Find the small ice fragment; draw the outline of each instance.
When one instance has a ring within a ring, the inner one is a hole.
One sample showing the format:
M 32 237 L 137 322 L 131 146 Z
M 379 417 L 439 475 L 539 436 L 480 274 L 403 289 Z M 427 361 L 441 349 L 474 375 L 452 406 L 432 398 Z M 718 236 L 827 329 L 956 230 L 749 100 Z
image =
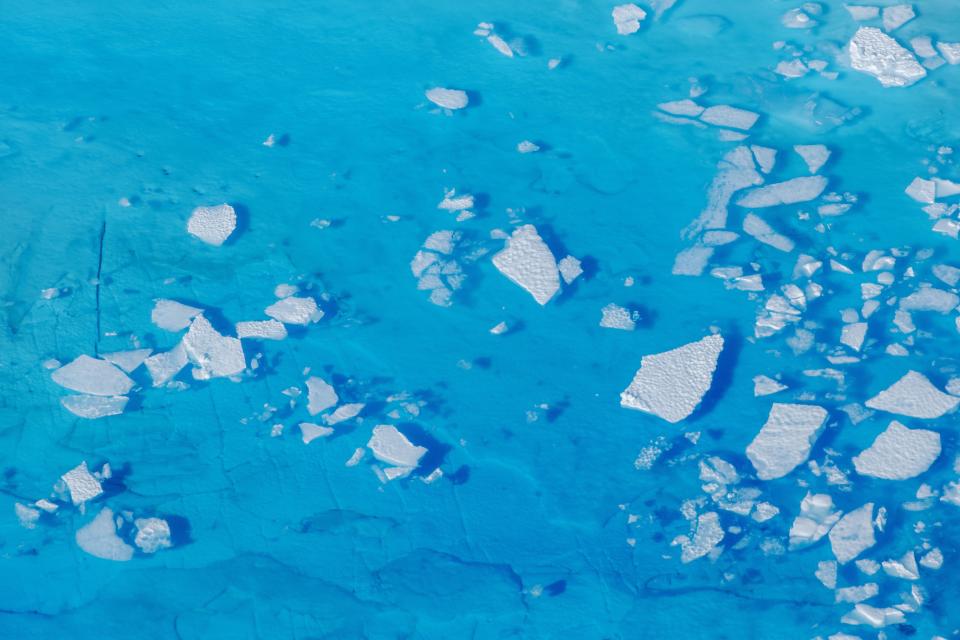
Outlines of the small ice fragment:
M 938 389 L 922 374 L 915 371 L 908 371 L 901 379 L 866 402 L 866 406 L 870 408 L 915 418 L 932 419 L 938 418 L 955 409 L 960 399 L 942 392 Z
M 117 534 L 113 511 L 105 506 L 92 521 L 79 529 L 76 533 L 75 538 L 78 545 L 82 550 L 89 554 L 102 559 L 117 561 L 128 561 L 133 557 L 134 549 L 123 541 Z
M 606 328 L 611 328 L 631 331 L 635 329 L 636 323 L 633 313 L 628 309 L 613 303 L 604 306 L 601 311 L 602 315 L 599 326 Z
M 308 411 L 311 416 L 315 415 L 331 407 L 335 406 L 339 399 L 337 394 L 333 387 L 324 380 L 316 376 L 312 376 L 305 381 L 308 389 Z
M 928 58 L 937 56 L 937 51 L 933 44 L 931 37 L 927 35 L 928 36 L 919 36 L 911 39 L 910 44 L 916 54 L 923 58 Z
M 331 414 L 324 416 L 324 422 L 328 425 L 334 425 L 352 418 L 358 415 L 365 407 L 365 403 L 352 403 L 341 405 Z
M 298 425 L 301 432 L 301 437 L 304 444 L 308 444 L 315 439 L 328 436 L 334 434 L 334 429 L 313 423 L 303 422 Z
M 765 522 L 778 515 L 780 511 L 778 507 L 768 502 L 760 502 L 755 505 L 755 508 L 751 516 L 756 522 Z
M 934 177 L 932 180 L 935 186 L 937 198 L 947 198 L 954 195 L 960 194 L 960 184 L 949 180 Z
M 76 507 L 102 494 L 103 491 L 99 480 L 90 473 L 85 461 L 61 476 L 61 479 L 65 484 L 70 493 L 71 501 Z
M 880 8 L 876 6 L 852 5 L 844 5 L 847 10 L 855 21 L 865 21 L 875 19 L 880 16 Z
M 657 107 L 661 110 L 667 113 L 678 116 L 696 117 L 704 112 L 704 107 L 689 99 L 681 99 L 683 100 L 672 101 L 658 104 Z
M 612 15 L 618 34 L 623 35 L 628 35 L 637 32 L 640 28 L 640 22 L 646 18 L 646 12 L 641 8 L 632 3 L 615 6 L 612 12 Z
M 487 35 L 487 41 L 499 52 L 505 56 L 512 58 L 514 56 L 514 52 L 506 42 L 499 36 L 495 34 Z
M 222 245 L 235 230 L 237 223 L 237 217 L 234 208 L 227 203 L 215 206 L 201 206 L 194 209 L 188 221 L 187 229 L 190 234 L 207 243 L 216 246 Z
M 813 444 L 817 439 L 827 419 L 827 411 L 821 407 L 813 405 L 775 403 L 771 408 L 767 420 L 757 435 L 747 448 L 746 453 L 757 472 L 758 477 L 763 480 L 771 480 L 785 476 L 808 458 Z
M 857 322 L 855 323 L 846 324 L 842 327 L 840 342 L 845 345 L 856 351 L 860 351 L 864 341 L 866 332 L 869 324 L 865 322 Z
M 881 565 L 885 573 L 893 577 L 908 580 L 919 580 L 919 570 L 914 552 L 909 550 L 898 560 L 891 559 L 882 562 Z
M 463 194 L 457 195 L 455 190 L 450 190 L 445 192 L 444 199 L 436 207 L 440 209 L 452 212 L 457 212 L 473 208 L 475 203 L 475 197 L 471 194 Z M 438 234 L 445 234 L 448 240 L 452 240 L 453 231 L 441 231 L 433 234 L 429 237 L 427 242 L 432 238 Z M 440 251 L 443 253 L 450 253 L 450 251 Z M 426 248 L 434 248 L 427 246 L 425 241 Z
M 151 314 L 151 320 L 158 327 L 167 331 L 176 332 L 180 331 L 188 327 L 195 316 L 203 310 L 171 300 L 163 299 L 158 299 L 155 304 Z
M 54 382 L 65 388 L 85 394 L 101 396 L 118 396 L 126 394 L 133 386 L 134 382 L 118 368 L 109 362 L 82 355 L 71 362 L 52 372 L 51 377 Z
M 357 448 L 351 456 L 345 463 L 345 466 L 350 467 L 356 466 L 363 458 L 365 456 L 366 450 L 365 448 Z
M 768 174 L 772 171 L 775 165 L 777 150 L 773 148 L 766 147 L 755 145 L 751 145 L 750 149 L 751 149 L 758 165 L 763 173 Z
M 753 189 L 738 199 L 737 204 L 743 207 L 753 207 L 757 208 L 777 206 L 785 204 L 792 204 L 809 201 L 818 197 L 826 187 L 828 182 L 827 178 L 822 176 L 799 177 Z
M 855 558 L 861 553 L 875 544 L 873 513 L 873 503 L 868 503 L 857 509 L 849 512 L 832 528 L 829 535 L 832 551 L 840 564 L 845 564 Z
M 789 533 L 789 542 L 791 550 L 811 545 L 824 537 L 841 517 L 841 512 L 834 508 L 832 497 L 827 494 L 812 494 L 808 492 L 801 502 L 800 513 L 792 523 Z
M 746 233 L 761 242 L 784 252 L 790 252 L 795 248 L 795 243 L 789 238 L 776 232 L 761 218 L 752 213 L 748 213 L 743 220 L 743 228 Z
M 786 12 L 781 18 L 781 22 L 785 27 L 795 29 L 802 29 L 811 28 L 817 25 L 817 21 L 813 19 L 806 13 L 797 7 Z
M 754 396 L 757 397 L 769 395 L 779 392 L 788 388 L 787 386 L 782 384 L 774 379 L 764 375 L 758 375 L 753 378 L 754 388 Z
M 42 290 L 41 291 L 41 298 L 48 300 L 59 297 L 61 291 L 57 288 L 47 288 Z
M 780 61 L 775 68 L 774 72 L 786 78 L 797 78 L 802 77 L 810 71 L 808 67 L 800 58 L 787 61 Z
M 882 20 L 884 31 L 891 32 L 913 19 L 916 15 L 912 5 L 906 4 L 887 6 L 882 9 Z
M 522 154 L 534 153 L 540 150 L 540 146 L 533 142 L 528 140 L 524 140 L 517 144 L 517 151 Z
M 161 386 L 177 375 L 187 364 L 189 360 L 187 353 L 181 340 L 174 348 L 167 352 L 158 353 L 150 356 L 145 360 L 145 365 L 151 376 L 154 387 Z
M 425 96 L 431 102 L 442 108 L 453 110 L 457 110 L 462 109 L 468 106 L 469 100 L 467 93 L 461 90 L 443 88 L 439 87 L 435 87 L 426 91 Z
M 558 262 L 558 268 L 565 283 L 569 285 L 578 277 L 583 273 L 580 259 L 568 255 Z
M 747 130 L 751 129 L 759 118 L 759 114 L 754 112 L 726 105 L 717 105 L 706 108 L 700 116 L 700 120 L 709 124 L 743 130 Z
M 706 555 L 724 539 L 724 532 L 719 520 L 719 515 L 715 512 L 708 512 L 698 516 L 696 522 L 692 540 L 687 536 L 678 536 L 673 543 L 681 545 L 681 562 L 687 563 Z
M 280 298 L 284 298 L 292 296 L 296 294 L 299 290 L 296 285 L 286 284 L 277 284 L 274 289 L 274 293 L 275 297 Z
M 193 372 L 194 379 L 203 380 L 218 377 L 226 377 L 238 374 L 247 369 L 241 341 L 237 338 L 224 336 L 217 332 L 203 315 L 199 315 L 192 322 L 189 330 L 182 340 L 182 345 L 189 359 L 196 367 Z
M 135 371 L 151 353 L 152 349 L 148 348 L 102 354 L 103 359 L 112 363 L 128 373 Z
M 903 87 L 911 85 L 926 76 L 926 71 L 911 52 L 903 47 L 894 39 L 879 29 L 872 27 L 860 27 L 849 43 L 848 48 L 852 69 L 875 76 L 884 87 Z
M 907 195 L 918 202 L 930 204 L 934 203 L 936 196 L 936 184 L 931 180 L 926 180 L 917 176 L 904 191 Z
M 284 340 L 287 336 L 287 331 L 283 323 L 272 319 L 263 321 L 241 321 L 236 324 L 237 337 L 243 339 L 248 338 L 270 340 Z
M 858 603 L 873 597 L 879 593 L 879 586 L 875 583 L 867 583 L 865 584 L 841 588 L 836 590 L 835 595 L 835 602 L 839 603 L 843 602 Z
M 160 518 L 153 517 L 151 518 L 139 518 L 134 521 L 137 531 L 134 542 L 144 553 L 152 554 L 161 549 L 172 547 L 171 538 L 171 531 L 168 522 Z
M 621 406 L 653 414 L 673 424 L 691 415 L 711 387 L 718 360 L 724 344 L 723 336 L 715 334 L 666 352 L 642 356 L 640 367 L 627 389 L 621 393 Z
M 954 65 L 960 63 L 960 42 L 956 43 L 938 42 L 937 47 L 943 57 L 949 64 Z
M 122 414 L 129 399 L 124 396 L 69 395 L 61 398 L 61 403 L 67 410 L 81 418 L 92 419 Z
M 948 313 L 960 305 L 960 297 L 953 293 L 930 287 L 924 287 L 901 299 L 899 304 L 900 308 L 909 311 L 935 311 L 941 313 Z
M 530 293 L 539 304 L 545 305 L 560 289 L 560 275 L 556 259 L 533 225 L 528 224 L 517 228 L 506 242 L 506 246 L 491 259 L 497 269 L 511 280 Z
M 894 624 L 900 624 L 905 622 L 904 612 L 892 607 L 880 608 L 874 607 L 863 603 L 855 604 L 855 608 L 841 618 L 841 622 L 845 624 L 856 625 L 864 624 L 875 628 L 880 628 Z
M 892 421 L 886 430 L 877 436 L 871 445 L 852 460 L 857 472 L 862 475 L 889 480 L 903 480 L 915 477 L 926 471 L 940 455 L 941 449 L 940 434 L 934 431 L 908 428 L 897 421 Z
M 374 428 L 371 437 L 367 444 L 376 459 L 387 464 L 409 470 L 416 468 L 420 460 L 428 451 L 425 447 L 413 445 L 401 432 L 391 425 L 379 425 Z
M 941 568 L 943 564 L 943 554 L 939 548 L 934 548 L 923 556 L 919 562 L 920 565 L 928 569 L 937 570 Z
M 275 137 L 272 132 L 262 143 L 262 147 L 263 146 L 270 148 L 274 147 L 276 142 Z
M 33 529 L 36 527 L 36 523 L 39 519 L 41 514 L 39 510 L 16 502 L 14 505 L 14 510 L 19 522 L 21 526 L 27 529 Z
M 285 324 L 299 325 L 303 326 L 317 322 L 323 317 L 324 312 L 318 308 L 316 301 L 311 297 L 295 297 L 291 296 L 280 300 L 267 307 L 264 312 L 270 317 Z
M 816 174 L 819 170 L 829 159 L 831 152 L 825 145 L 819 144 L 813 145 L 796 145 L 793 147 L 795 151 L 806 163 L 811 174 Z
M 833 589 L 836 587 L 837 575 L 837 563 L 834 561 L 819 561 L 815 575 L 826 588 Z
M 506 322 L 502 321 L 496 325 L 489 330 L 489 333 L 496 335 L 500 335 L 506 333 L 508 330 L 508 326 Z

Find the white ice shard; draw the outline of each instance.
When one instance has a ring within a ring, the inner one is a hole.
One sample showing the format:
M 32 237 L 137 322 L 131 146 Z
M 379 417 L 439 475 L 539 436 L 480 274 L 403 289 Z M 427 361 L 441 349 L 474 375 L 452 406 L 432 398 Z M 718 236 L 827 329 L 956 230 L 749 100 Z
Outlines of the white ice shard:
M 287 330 L 283 323 L 273 319 L 262 321 L 241 321 L 236 324 L 237 337 L 243 339 L 282 340 L 287 337 Z
M 837 589 L 835 593 L 835 602 L 839 603 L 843 602 L 856 603 L 866 600 L 875 596 L 879 593 L 879 586 L 875 583 L 867 583 L 862 585 L 858 585 Z
M 358 415 L 365 407 L 365 403 L 350 403 L 339 406 L 332 414 L 324 416 L 324 422 L 328 425 L 334 425 L 352 418 Z
M 884 31 L 891 32 L 913 19 L 916 15 L 912 5 L 906 4 L 887 6 L 882 9 L 882 20 Z
M 431 102 L 442 108 L 453 110 L 463 109 L 468 106 L 469 98 L 465 91 L 438 87 L 434 87 L 425 92 L 426 98 Z
M 517 151 L 522 154 L 534 153 L 540 150 L 541 147 L 537 144 L 529 140 L 524 140 L 517 144 Z
M 508 57 L 514 57 L 514 52 L 506 42 L 499 36 L 495 34 L 491 34 L 487 37 L 487 41 L 500 53 Z
M 69 492 L 71 501 L 74 505 L 80 505 L 102 494 L 103 492 L 100 481 L 92 474 L 89 471 L 85 461 L 61 476 L 61 478 Z
M 737 200 L 738 206 L 757 208 L 769 207 L 810 201 L 818 197 L 826 188 L 828 181 L 826 177 L 820 176 L 803 176 L 756 188 L 751 190 Z
M 913 54 L 894 39 L 879 29 L 872 27 L 860 27 L 849 43 L 848 48 L 852 69 L 875 76 L 884 87 L 903 87 L 911 85 L 926 76 L 926 71 Z
M 949 64 L 954 65 L 960 63 L 960 42 L 955 43 L 937 42 L 937 48 L 943 57 Z
M 422 457 L 429 451 L 424 447 L 413 445 L 401 432 L 391 425 L 379 425 L 374 428 L 371 437 L 367 444 L 376 459 L 393 467 L 392 471 L 387 475 L 388 480 L 406 475 L 416 468 Z
M 855 604 L 855 608 L 841 618 L 841 622 L 845 624 L 856 625 L 866 625 L 876 628 L 880 628 L 894 624 L 900 624 L 905 622 L 905 617 L 903 612 L 898 609 L 892 607 L 880 608 L 874 607 L 863 603 Z
M 151 376 L 154 387 L 160 386 L 166 383 L 174 377 L 190 362 L 182 341 L 169 351 L 153 354 L 145 360 L 145 364 Z
M 775 231 L 760 217 L 752 213 L 748 213 L 744 218 L 743 223 L 743 228 L 744 232 L 761 242 L 784 252 L 791 252 L 795 247 L 794 241 L 787 237 Z
M 327 409 L 336 405 L 339 400 L 338 395 L 333 387 L 323 379 L 315 376 L 312 376 L 305 381 L 308 389 L 308 411 L 311 416 L 315 415 Z
M 774 403 L 771 408 L 765 424 L 746 450 L 747 455 L 757 472 L 758 477 L 763 480 L 771 480 L 785 476 L 806 460 L 827 419 L 827 410 L 815 405 Z
M 650 413 L 674 424 L 688 417 L 694 411 L 711 387 L 719 356 L 723 348 L 724 342 L 722 335 L 715 334 L 669 351 L 643 356 L 640 367 L 630 384 L 621 394 L 621 406 Z
M 704 107 L 689 99 L 682 99 L 658 104 L 657 107 L 661 110 L 667 113 L 678 116 L 696 117 L 703 113 Z
M 941 313 L 947 313 L 957 308 L 960 303 L 960 298 L 954 293 L 931 287 L 924 287 L 901 299 L 899 304 L 900 308 L 909 311 L 933 311 Z
M 324 426 L 306 422 L 303 422 L 298 425 L 301 432 L 301 438 L 304 444 L 308 444 L 318 438 L 330 436 L 334 433 L 334 429 Z
M 919 569 L 914 552 L 912 550 L 907 552 L 899 559 L 892 559 L 881 562 L 881 566 L 886 574 L 896 578 L 908 580 L 919 580 Z
M 637 32 L 640 28 L 640 22 L 646 18 L 646 12 L 641 8 L 633 3 L 615 6 L 612 12 L 613 21 L 619 35 L 628 35 Z
M 86 355 L 81 355 L 71 362 L 53 371 L 51 377 L 54 382 L 65 388 L 85 394 L 101 396 L 120 396 L 125 394 L 133 387 L 134 383 L 126 374 L 110 362 L 90 357 Z
M 28 506 L 18 502 L 14 503 L 14 510 L 19 522 L 21 526 L 27 529 L 34 529 L 42 513 L 37 509 Z
M 78 530 L 75 535 L 76 542 L 83 551 L 98 558 L 115 561 L 128 561 L 133 557 L 134 549 L 118 536 L 114 519 L 114 514 L 111 509 L 104 507 L 93 520 Z
M 61 398 L 61 405 L 76 416 L 87 419 L 96 419 L 109 416 L 122 414 L 128 401 L 128 397 L 122 396 L 69 395 Z
M 763 173 L 768 174 L 773 170 L 776 161 L 777 149 L 773 148 L 755 145 L 751 145 L 750 150 L 751 148 L 757 164 Z
M 827 494 L 812 494 L 808 492 L 801 503 L 800 513 L 793 522 L 789 534 L 789 542 L 791 550 L 813 544 L 825 536 L 841 517 L 842 513 L 834 508 L 832 497 Z
M 239 374 L 247 368 L 241 341 L 237 338 L 224 336 L 217 332 L 203 315 L 199 315 L 192 322 L 189 330 L 182 340 L 182 344 L 188 358 L 196 367 L 193 372 L 194 379 L 203 380 L 218 377 L 225 377 Z
M 837 575 L 837 563 L 834 561 L 819 561 L 815 575 L 822 584 L 829 589 L 833 589 L 836 587 Z
M 601 327 L 618 329 L 630 331 L 634 330 L 636 326 L 636 321 L 633 313 L 628 309 L 613 303 L 604 306 L 601 310 L 602 317 L 599 324 Z
M 173 300 L 163 299 L 157 299 L 151 314 L 151 320 L 158 327 L 167 331 L 176 332 L 180 331 L 188 327 L 195 316 L 201 313 L 202 309 L 196 308 Z
M 862 347 L 868 327 L 868 323 L 864 322 L 846 323 L 842 328 L 840 342 L 849 347 L 855 351 L 860 351 Z
M 818 144 L 812 145 L 796 145 L 793 147 L 795 151 L 806 163 L 811 174 L 816 174 L 829 159 L 831 152 L 825 145 Z
M 909 370 L 901 379 L 866 402 L 866 407 L 916 418 L 935 419 L 956 408 L 960 398 L 943 393 L 938 389 L 921 373 Z
M 855 558 L 861 553 L 875 544 L 873 513 L 873 503 L 868 503 L 844 515 L 831 530 L 829 535 L 832 551 L 840 564 L 845 564 Z
M 497 269 L 511 280 L 530 293 L 539 304 L 545 305 L 560 289 L 560 276 L 556 259 L 533 225 L 527 224 L 516 229 L 506 241 L 506 246 L 491 259 Z
M 101 354 L 103 359 L 112 363 L 128 373 L 137 369 L 152 352 L 150 348 L 122 351 L 104 354 Z
M 171 547 L 171 531 L 168 522 L 160 518 L 153 517 L 149 518 L 139 518 L 134 521 L 137 531 L 134 542 L 144 553 L 154 553 L 159 550 Z
M 583 273 L 583 271 L 580 260 L 572 256 L 568 255 L 558 262 L 558 268 L 563 279 L 566 284 L 570 284 Z
M 324 317 L 324 312 L 318 306 L 314 298 L 310 297 L 299 297 L 291 296 L 282 299 L 267 307 L 264 311 L 270 317 L 285 324 L 306 326 L 311 323 L 315 323 Z
M 207 243 L 216 246 L 222 245 L 234 231 L 237 225 L 237 216 L 233 207 L 228 204 L 223 204 L 215 206 L 201 206 L 194 209 L 188 221 L 187 229 L 190 234 Z
M 913 181 L 905 188 L 905 193 L 915 201 L 927 204 L 931 204 L 935 202 L 936 196 L 936 183 L 931 180 L 924 179 L 916 176 Z
M 752 128 L 759 118 L 759 114 L 754 112 L 726 105 L 717 105 L 706 108 L 699 117 L 700 120 L 709 124 L 743 130 L 748 130 Z
M 789 388 L 787 386 L 770 377 L 763 375 L 758 375 L 753 378 L 754 388 L 754 396 L 757 397 L 770 395 Z
M 873 443 L 852 460 L 857 472 L 862 475 L 891 480 L 902 480 L 915 477 L 926 471 L 940 455 L 941 449 L 940 434 L 934 431 L 908 428 L 897 421 L 892 421 L 886 430 L 877 436 Z
M 711 552 L 723 539 L 725 534 L 719 520 L 719 514 L 711 511 L 698 516 L 695 525 L 695 529 L 692 533 L 692 539 L 687 536 L 678 536 L 672 543 L 681 545 L 681 562 L 687 563 L 704 556 Z

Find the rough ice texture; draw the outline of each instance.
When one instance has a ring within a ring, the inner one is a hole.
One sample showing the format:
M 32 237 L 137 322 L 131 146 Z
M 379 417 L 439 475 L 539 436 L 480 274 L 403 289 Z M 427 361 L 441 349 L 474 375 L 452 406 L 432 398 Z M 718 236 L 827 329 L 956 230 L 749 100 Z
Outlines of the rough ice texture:
M 767 174 L 773 170 L 776 162 L 777 150 L 773 148 L 755 145 L 751 145 L 751 149 L 755 158 L 757 164 L 763 173 Z
M 117 561 L 128 561 L 133 557 L 134 549 L 126 543 L 117 535 L 113 512 L 108 508 L 104 507 L 92 521 L 78 530 L 75 536 L 76 542 L 81 549 L 89 554 L 102 559 Z
M 401 432 L 391 425 L 378 425 L 373 430 L 372 436 L 367 445 L 377 460 L 396 467 L 412 469 L 418 465 L 420 460 L 428 451 L 425 447 L 413 445 Z
M 832 497 L 827 494 L 815 494 L 807 493 L 801 503 L 800 513 L 791 526 L 789 533 L 789 542 L 791 550 L 813 544 L 825 536 L 842 515 L 834 507 Z
M 109 362 L 81 355 L 70 363 L 52 372 L 51 377 L 55 383 L 65 388 L 85 394 L 101 396 L 118 396 L 126 394 L 133 386 L 134 382 L 118 368 Z
M 757 375 L 752 379 L 754 384 L 754 396 L 757 397 L 769 395 L 779 392 L 788 388 L 787 386 L 774 379 L 764 375 Z
M 283 323 L 273 319 L 262 321 L 246 321 L 238 322 L 236 326 L 237 338 L 248 338 L 274 340 L 284 340 L 287 336 L 287 331 Z
M 631 331 L 635 329 L 636 323 L 632 313 L 627 309 L 621 306 L 611 303 L 601 309 L 602 316 L 600 322 L 600 327 L 619 329 Z
M 719 356 L 725 343 L 721 335 L 715 334 L 666 352 L 643 356 L 640 367 L 627 389 L 621 393 L 621 406 L 650 413 L 672 423 L 680 422 L 691 414 L 711 387 Z
M 748 130 L 753 127 L 759 117 L 757 113 L 727 105 L 719 105 L 706 108 L 700 116 L 700 120 L 709 124 L 743 130 Z
M 315 415 L 331 407 L 335 406 L 339 398 L 334 388 L 321 378 L 313 376 L 307 379 L 306 383 L 308 390 L 308 411 L 311 415 Z
M 696 117 L 703 113 L 704 107 L 689 99 L 683 99 L 681 100 L 673 101 L 657 104 L 658 108 L 663 111 L 670 114 L 680 116 Z
M 511 280 L 529 292 L 539 304 L 544 305 L 560 290 L 560 276 L 556 260 L 546 243 L 542 240 L 534 226 L 528 224 L 520 227 L 507 239 L 505 248 L 493 256 L 492 260 L 497 269 Z
M 794 149 L 801 157 L 807 165 L 810 173 L 816 174 L 829 159 L 831 152 L 825 145 L 819 144 L 814 145 L 795 145 Z
M 718 171 L 709 188 L 707 206 L 699 215 L 684 231 L 684 237 L 692 237 L 707 229 L 721 229 L 725 227 L 728 215 L 728 206 L 733 194 L 742 189 L 763 183 L 763 179 L 757 171 L 753 155 L 747 146 L 739 146 L 726 154 L 718 164 Z
M 168 522 L 160 518 L 153 517 L 151 518 L 139 518 L 134 521 L 137 531 L 134 542 L 144 553 L 154 553 L 158 550 L 171 547 L 171 532 Z
M 61 405 L 76 416 L 87 419 L 93 419 L 122 414 L 129 398 L 123 396 L 103 396 L 81 395 L 71 395 L 61 398 Z
M 637 32 L 640 28 L 640 22 L 646 18 L 646 13 L 643 9 L 633 3 L 615 6 L 612 12 L 613 20 L 619 35 L 628 35 Z
M 467 93 L 461 90 L 443 88 L 439 87 L 435 87 L 426 91 L 425 95 L 428 100 L 436 105 L 446 109 L 455 110 L 462 109 L 468 106 L 469 100 Z
M 152 355 L 145 360 L 145 365 L 151 376 L 154 388 L 165 384 L 178 374 L 187 364 L 189 360 L 182 341 L 169 351 Z
M 245 370 L 246 364 L 242 344 L 238 338 L 224 336 L 215 330 L 202 314 L 195 318 L 182 342 L 185 351 L 190 361 L 197 365 L 192 375 L 199 380 L 236 375 Z
M 760 479 L 769 480 L 783 477 L 806 460 L 827 419 L 827 411 L 821 407 L 814 405 L 776 403 L 772 406 L 766 421 L 758 434 L 747 448 L 746 452 Z
M 756 188 L 748 192 L 737 201 L 738 206 L 759 208 L 806 202 L 817 198 L 826 188 L 828 181 L 826 177 L 820 176 L 803 176 Z
M 201 206 L 194 209 L 188 221 L 187 228 L 188 232 L 202 241 L 215 246 L 221 245 L 226 241 L 236 228 L 237 218 L 234 208 L 227 203 L 215 206 Z
M 913 54 L 894 39 L 879 29 L 872 27 L 860 27 L 849 43 L 848 48 L 852 69 L 875 76 L 884 87 L 903 87 L 911 85 L 926 76 L 926 71 Z
M 913 181 L 906 187 L 905 192 L 908 196 L 917 201 L 926 204 L 931 204 L 935 202 L 936 196 L 936 182 L 919 177 L 915 177 Z
M 692 539 L 682 535 L 678 540 L 681 544 L 681 562 L 687 563 L 706 555 L 724 539 L 724 532 L 719 520 L 719 515 L 715 512 L 708 512 L 698 516 Z
M 580 259 L 568 255 L 558 262 L 558 268 L 563 279 L 566 284 L 570 284 L 583 273 Z
M 937 47 L 943 57 L 949 64 L 954 65 L 960 63 L 960 42 L 956 43 L 938 42 Z
M 152 352 L 150 348 L 139 349 L 102 354 L 102 358 L 121 368 L 125 372 L 129 373 L 137 369 Z
M 954 293 L 930 287 L 924 287 L 905 297 L 900 300 L 900 308 L 909 311 L 933 311 L 941 313 L 947 313 L 955 309 L 960 303 L 960 298 Z
M 841 618 L 841 622 L 845 624 L 856 625 L 866 625 L 876 628 L 882 628 L 889 625 L 896 624 L 903 624 L 906 620 L 903 611 L 892 607 L 879 608 L 863 603 L 858 603 L 853 610 L 848 613 Z M 859 638 L 859 636 L 849 636 L 855 638 Z
M 269 306 L 265 310 L 266 315 L 285 324 L 299 325 L 304 326 L 313 322 L 317 322 L 324 316 L 323 311 L 319 309 L 315 300 L 311 297 L 297 297 L 291 296 L 280 300 Z
M 832 529 L 829 535 L 832 551 L 840 564 L 845 564 L 854 559 L 861 553 L 875 544 L 873 516 L 873 503 L 867 503 L 861 507 L 844 515 Z
M 100 481 L 89 472 L 85 461 L 61 476 L 61 479 L 64 483 L 69 491 L 72 503 L 75 505 L 79 505 L 96 497 L 103 493 Z
M 158 299 L 155 304 L 151 314 L 151 320 L 158 327 L 167 331 L 178 332 L 188 327 L 194 317 L 196 317 L 202 310 L 176 301 L 164 299 Z
M 761 218 L 752 213 L 748 213 L 745 217 L 743 223 L 743 228 L 746 233 L 761 242 L 784 252 L 792 252 L 796 244 L 791 239 L 775 231 Z
M 919 429 L 910 429 L 894 420 L 883 433 L 878 435 L 871 446 L 852 459 L 857 472 L 862 475 L 891 480 L 902 480 L 915 477 L 926 471 L 940 455 L 941 449 L 940 434 L 934 431 Z
M 304 444 L 308 444 L 318 438 L 330 436 L 334 433 L 334 429 L 313 423 L 303 422 L 298 425 L 301 432 L 301 438 Z
M 937 389 L 924 375 L 915 371 L 908 371 L 901 379 L 866 402 L 868 408 L 880 410 L 916 418 L 931 419 L 938 418 L 957 407 L 960 398 L 946 394 Z

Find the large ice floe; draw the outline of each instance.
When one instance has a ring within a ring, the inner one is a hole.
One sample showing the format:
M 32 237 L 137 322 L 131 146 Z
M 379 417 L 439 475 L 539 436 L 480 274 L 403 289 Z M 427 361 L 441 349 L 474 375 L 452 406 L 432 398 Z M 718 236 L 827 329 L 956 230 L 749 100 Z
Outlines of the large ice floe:
M 859 474 L 889 480 L 902 480 L 915 477 L 926 471 L 940 455 L 941 449 L 940 434 L 934 431 L 919 429 L 911 429 L 894 420 L 885 431 L 878 435 L 870 446 L 851 460 Z
M 910 371 L 892 385 L 866 401 L 866 407 L 915 418 L 930 419 L 938 418 L 955 409 L 960 402 L 960 397 L 949 395 L 940 391 L 920 372 Z
M 678 422 L 690 416 L 710 389 L 724 343 L 723 337 L 717 333 L 669 351 L 643 356 L 640 367 L 630 384 L 621 394 L 621 406 L 650 413 L 672 423 Z
M 827 419 L 827 410 L 815 405 L 775 403 L 771 408 L 767 419 L 760 431 L 747 448 L 746 453 L 761 480 L 770 480 L 780 478 L 786 475 L 807 459 Z
M 493 256 L 492 260 L 495 267 L 512 281 L 530 293 L 539 304 L 544 305 L 560 290 L 560 273 L 556 258 L 538 233 L 536 227 L 530 224 L 525 224 L 516 229 L 506 241 L 505 247 Z
M 905 87 L 913 84 L 926 76 L 926 71 L 911 52 L 902 46 L 892 37 L 875 27 L 860 27 L 848 44 L 848 51 L 852 68 L 856 70 L 876 77 L 884 87 Z

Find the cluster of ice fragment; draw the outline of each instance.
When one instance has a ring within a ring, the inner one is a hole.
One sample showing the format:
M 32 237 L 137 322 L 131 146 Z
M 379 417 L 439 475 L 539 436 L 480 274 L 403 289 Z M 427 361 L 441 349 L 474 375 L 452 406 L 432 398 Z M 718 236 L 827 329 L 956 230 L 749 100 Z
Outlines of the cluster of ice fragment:
M 453 293 L 463 286 L 466 276 L 460 263 L 454 256 L 461 239 L 460 231 L 442 230 L 433 233 L 425 240 L 422 247 L 411 261 L 410 266 L 413 276 L 418 278 L 418 289 L 430 291 L 430 301 L 437 306 L 451 306 Z M 462 202 L 457 205 L 472 206 L 472 196 L 469 204 Z M 466 260 L 472 260 L 473 256 L 467 256 Z

